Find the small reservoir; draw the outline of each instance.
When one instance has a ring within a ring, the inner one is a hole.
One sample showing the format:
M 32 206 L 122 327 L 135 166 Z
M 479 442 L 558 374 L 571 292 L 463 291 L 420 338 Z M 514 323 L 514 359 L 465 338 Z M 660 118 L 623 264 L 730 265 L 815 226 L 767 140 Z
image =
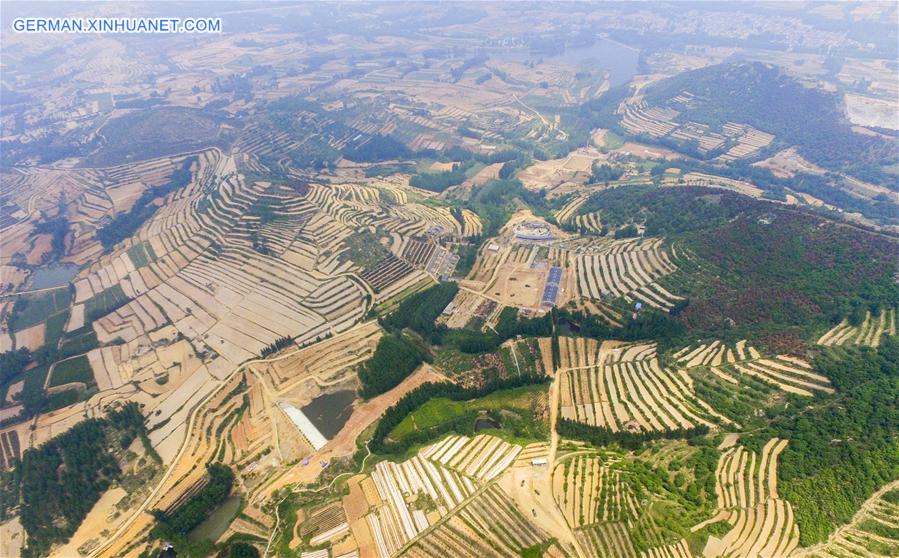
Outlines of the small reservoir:
M 78 267 L 73 265 L 65 264 L 54 264 L 49 266 L 35 270 L 31 277 L 31 282 L 29 290 L 33 290 L 57 287 L 68 285 L 78 272 Z
M 208 539 L 214 542 L 223 534 L 238 512 L 241 502 L 241 497 L 235 494 L 226 499 L 212 514 L 190 532 L 188 537 L 191 541 L 196 542 Z
M 331 439 L 340 431 L 352 413 L 352 404 L 356 397 L 354 390 L 342 390 L 331 393 L 324 394 L 314 399 L 306 406 L 301 409 L 303 413 L 326 438 Z

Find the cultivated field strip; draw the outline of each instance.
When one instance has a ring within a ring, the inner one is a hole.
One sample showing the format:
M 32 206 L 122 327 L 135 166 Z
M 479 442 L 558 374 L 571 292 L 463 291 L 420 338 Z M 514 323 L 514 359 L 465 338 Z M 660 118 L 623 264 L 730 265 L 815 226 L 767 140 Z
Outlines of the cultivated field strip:
M 96 228 L 115 214 L 128 211 L 135 200 L 144 190 L 165 184 L 174 170 L 180 167 L 185 157 L 171 157 L 151 160 L 101 169 L 17 169 L 3 172 L 1 179 L 4 185 L 4 214 L 0 222 L 0 228 L 3 232 L 0 242 L 0 262 L 7 262 L 8 258 L 27 245 L 32 229 L 32 222 L 27 216 L 38 218 L 40 213 L 55 210 L 61 194 L 67 200 L 69 223 L 77 226 L 70 227 L 71 243 L 66 261 L 79 265 L 89 264 L 102 256 L 103 248 L 94 233 Z M 210 150 L 199 155 L 204 158 L 215 151 Z
M 522 449 L 521 446 L 510 444 L 499 438 L 487 435 L 479 435 L 472 438 L 454 435 L 446 438 L 440 442 L 420 451 L 421 456 L 458 471 L 470 477 L 483 481 L 492 480 L 513 463 Z
M 641 551 L 640 558 L 692 558 L 692 554 L 689 549 L 686 540 L 682 539 L 680 541 L 666 545 L 652 548 L 647 551 Z
M 353 263 L 340 258 L 345 239 L 363 222 L 353 217 L 354 211 L 368 212 L 374 204 L 398 226 L 410 217 L 420 231 L 437 226 L 460 233 L 464 224 L 480 226 L 472 215 L 455 217 L 447 210 L 409 204 L 405 188 L 385 181 L 383 187 L 359 185 L 295 188 L 262 182 L 248 183 L 237 173 L 234 160 L 215 150 L 198 153 L 190 184 L 168 195 L 163 205 L 135 234 L 90 265 L 74 280 L 76 293 L 70 329 L 90 323 L 101 343 L 125 342 L 90 353 L 89 358 L 101 390 L 124 389 L 128 383 L 142 383 L 147 391 L 162 395 L 179 389 L 183 376 L 199 370 L 221 379 L 239 363 L 254 357 L 279 338 L 292 337 L 301 345 L 346 331 L 366 313 L 371 300 L 368 285 L 354 273 Z M 425 274 L 394 258 L 365 277 L 387 297 L 427 278 Z M 173 169 L 172 164 L 142 163 L 153 180 L 164 182 Z M 253 209 L 260 203 L 273 203 L 275 208 L 264 223 Z M 393 204 L 405 202 L 406 213 L 393 212 L 387 198 Z M 363 352 L 343 359 L 348 363 L 358 362 Z M 192 397 L 185 392 L 175 410 Z M 127 172 L 118 170 L 121 179 L 129 179 Z M 179 378 L 166 384 L 155 379 Z M 191 341 L 174 343 L 179 336 Z
M 349 530 L 349 525 L 343 508 L 339 502 L 335 502 L 308 513 L 308 517 L 301 523 L 301 534 L 305 536 L 311 536 L 310 541 L 311 546 L 317 546 L 327 541 L 342 538 Z
M 845 319 L 818 339 L 817 344 L 825 346 L 861 345 L 872 347 L 878 347 L 884 335 L 894 336 L 897 334 L 896 307 L 891 307 L 881 311 L 875 318 L 869 310 L 865 316 L 864 321 L 858 326 L 853 326 Z
M 652 358 L 631 362 L 624 362 L 568 371 L 560 378 L 561 412 L 563 418 L 596 426 L 608 428 L 614 432 L 623 431 L 660 431 L 692 428 L 698 425 L 714 425 L 708 418 L 712 413 L 711 408 L 699 399 L 692 388 L 681 375 L 660 367 L 657 359 Z
M 777 487 L 777 458 L 787 445 L 787 441 L 774 438 L 766 443 L 760 456 L 740 446 L 731 447 L 722 454 L 716 469 L 716 492 L 718 513 L 711 519 L 694 527 L 694 531 L 709 522 L 724 520 L 733 527 L 722 538 L 710 537 L 704 552 L 706 556 L 760 557 L 771 558 L 789 556 L 799 544 L 799 533 L 790 503 L 779 498 Z
M 613 348 L 617 347 L 617 343 L 605 341 L 601 342 L 594 339 L 579 337 L 559 337 L 560 359 L 560 369 L 591 367 L 607 363 L 611 358 Z
M 306 381 L 310 378 L 328 379 L 333 376 L 337 376 L 341 372 L 362 362 L 372 355 L 382 334 L 382 330 L 375 321 L 370 321 L 341 334 L 311 345 L 267 365 L 265 371 L 274 387 L 280 390 L 298 381 Z
M 577 528 L 596 523 L 623 522 L 629 526 L 637 515 L 638 504 L 630 485 L 622 480 L 620 472 L 610 467 L 599 455 L 577 455 L 558 464 L 553 472 L 553 490 L 554 498 L 571 528 Z
M 774 141 L 774 136 L 756 129 L 746 124 L 727 122 L 721 128 L 721 133 L 712 131 L 708 125 L 696 122 L 679 123 L 674 121 L 681 112 L 671 107 L 648 106 L 640 96 L 636 96 L 620 104 L 618 112 L 621 116 L 621 125 L 632 134 L 646 134 L 655 138 L 667 137 L 686 142 L 695 143 L 697 151 L 706 154 L 717 149 L 724 151 L 718 158 L 723 161 L 730 161 L 751 156 Z M 688 109 L 692 95 L 685 93 L 673 99 L 676 104 Z
M 589 198 L 589 194 L 584 193 L 575 195 L 560 209 L 553 214 L 559 223 L 566 223 L 574 216 L 577 211 Z
M 472 558 L 517 556 L 524 549 L 547 540 L 549 536 L 522 514 L 507 495 L 494 483 L 425 536 L 420 538 L 404 552 L 403 556 L 418 558 L 431 558 L 438 556 Z
M 590 558 L 639 558 L 633 545 L 626 525 L 622 522 L 610 522 L 588 526 L 574 531 L 580 546 Z
M 421 449 L 414 457 L 399 463 L 387 461 L 378 463 L 370 475 L 357 484 L 365 496 L 352 491 L 343 500 L 348 519 L 356 536 L 371 541 L 370 548 L 383 558 L 394 556 L 420 534 L 451 514 L 457 514 L 422 540 L 433 541 L 434 535 L 449 524 L 454 530 L 459 521 L 463 525 L 483 520 L 468 516 L 495 508 L 499 521 L 509 521 L 508 533 L 515 534 L 519 528 L 508 510 L 510 503 L 498 488 L 486 488 L 489 482 L 512 464 L 521 452 L 521 447 L 511 445 L 494 436 L 478 436 L 474 438 L 450 436 L 441 441 Z M 514 547 L 520 541 L 531 539 L 512 536 L 509 540 L 500 539 L 501 543 Z M 469 511 L 457 513 L 463 503 Z M 362 521 L 361 526 L 354 523 L 357 519 Z M 333 529 L 339 525 L 328 526 Z
M 581 231 L 585 231 L 591 233 L 600 233 L 602 229 L 602 225 L 600 216 L 600 212 L 596 211 L 597 212 L 592 212 L 575 216 L 572 223 Z
M 638 301 L 650 306 L 668 310 L 682 298 L 669 292 L 657 283 L 660 278 L 673 272 L 676 268 L 663 248 L 663 242 L 660 238 L 650 240 L 634 240 L 610 242 L 598 249 L 592 247 L 589 253 L 582 253 L 586 250 L 576 249 L 574 259 L 577 276 L 578 292 L 580 296 L 597 300 L 622 297 L 629 302 Z
M 476 214 L 465 208 L 456 215 L 447 208 L 427 206 L 410 201 L 406 192 L 395 185 L 386 185 L 381 188 L 358 184 L 332 184 L 328 185 L 311 185 L 308 197 L 309 201 L 346 226 L 354 227 L 373 225 L 406 236 L 422 235 L 431 233 L 461 237 L 480 235 L 484 226 Z
M 659 364 L 654 343 L 633 343 L 603 342 L 600 346 L 595 340 L 561 337 L 559 343 L 562 368 L 560 382 L 561 416 L 566 419 L 606 428 L 614 431 L 660 431 L 692 428 L 699 425 L 713 426 L 715 422 L 732 422 L 716 411 L 696 394 L 692 380 L 684 370 L 663 369 Z
M 441 516 L 458 505 L 478 488 L 469 478 L 416 456 L 401 464 L 386 462 L 379 463 L 371 475 L 381 502 L 376 511 L 366 517 L 380 556 L 385 557 L 393 555 L 420 532 L 429 527 L 429 522 L 424 511 L 411 508 L 404 495 L 415 495 L 421 492 L 427 493 L 434 502 L 438 503 Z
M 802 359 L 783 355 L 768 358 L 764 358 L 759 351 L 742 340 L 732 346 L 718 341 L 682 349 L 673 355 L 676 363 L 685 368 L 700 366 L 708 366 L 715 375 L 730 383 L 737 383 L 737 373 L 756 377 L 785 391 L 804 396 L 811 396 L 816 392 L 833 393 L 829 379 L 822 375 L 815 373 L 811 365 Z

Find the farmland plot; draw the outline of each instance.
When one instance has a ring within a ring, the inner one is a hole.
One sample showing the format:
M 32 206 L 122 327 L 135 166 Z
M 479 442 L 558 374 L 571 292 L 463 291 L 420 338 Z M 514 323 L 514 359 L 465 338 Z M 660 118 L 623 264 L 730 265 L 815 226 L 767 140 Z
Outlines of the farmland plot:
M 382 334 L 382 330 L 375 321 L 370 321 L 348 331 L 292 353 L 263 366 L 254 366 L 264 373 L 274 389 L 280 392 L 285 391 L 300 383 L 314 379 L 323 383 L 329 383 L 342 376 L 340 373 L 364 361 L 372 355 Z
M 653 344 L 639 343 L 617 346 L 609 344 L 594 357 L 585 340 L 576 339 L 565 343 L 567 349 L 573 344 L 583 344 L 585 350 L 575 350 L 575 354 L 587 354 L 587 364 L 570 368 L 562 373 L 560 380 L 561 416 L 567 419 L 610 429 L 614 432 L 625 431 L 660 431 L 692 428 L 699 425 L 713 426 L 717 422 L 731 422 L 719 414 L 696 394 L 692 382 L 685 372 L 661 368 Z
M 452 556 L 476 558 L 516 556 L 524 549 L 547 540 L 551 537 L 535 525 L 517 508 L 510 497 L 494 483 L 441 523 L 425 537 L 420 538 L 401 555 L 417 558 L 430 558 L 434 556 Z
M 450 328 L 461 328 L 465 327 L 474 320 L 480 320 L 487 325 L 495 326 L 503 307 L 494 301 L 476 293 L 466 290 L 459 290 L 451 303 L 437 319 L 437 323 L 441 323 Z
M 859 326 L 853 326 L 845 319 L 818 339 L 817 344 L 825 346 L 861 345 L 872 347 L 878 347 L 884 335 L 895 336 L 897 332 L 896 315 L 896 307 L 891 307 L 881 311 L 878 316 L 872 316 L 870 311 L 866 312 L 864 320 Z
M 702 554 L 708 558 L 723 556 L 744 557 L 788 557 L 799 544 L 799 533 L 790 503 L 779 498 L 777 487 L 777 459 L 789 441 L 773 438 L 766 443 L 760 456 L 740 446 L 732 446 L 723 453 L 716 469 L 716 482 L 717 512 L 714 517 L 694 527 L 694 531 L 709 523 L 725 521 L 733 527 L 722 538 L 710 537 Z
M 577 211 L 589 198 L 589 194 L 579 194 L 571 197 L 571 199 L 561 208 L 554 213 L 554 216 L 559 223 L 566 223 L 575 215 Z
M 411 273 L 394 274 L 388 264 L 364 271 L 339 258 L 343 242 L 362 222 L 352 213 L 383 202 L 385 190 L 370 186 L 346 186 L 333 191 L 317 186 L 304 191 L 263 182 L 248 184 L 237 174 L 234 160 L 213 149 L 198 154 L 189 185 L 173 193 L 136 234 L 96 260 L 75 279 L 76 316 L 92 327 L 101 343 L 121 343 L 91 351 L 87 356 L 100 391 L 100 400 L 140 385 L 143 392 L 154 395 L 147 410 L 159 412 L 160 422 L 177 410 L 185 416 L 199 396 L 180 391 L 193 374 L 222 379 L 240 363 L 256 356 L 276 340 L 289 336 L 301 345 L 349 330 L 375 301 L 366 280 L 384 289 L 380 296 L 387 297 L 427 277 L 398 259 Z M 373 337 L 357 331 L 344 354 L 320 359 L 321 365 L 343 369 L 365 358 Z M 163 455 L 170 457 L 184 433 L 183 425 L 173 419 L 151 436 Z M 463 227 L 451 214 L 423 206 L 406 214 L 393 214 L 396 224 L 411 215 L 417 224 L 430 217 L 447 227 Z M 395 187 L 389 197 L 395 201 L 409 201 L 405 191 Z M 282 376 L 272 380 L 276 386 L 287 380 Z
M 479 510 L 493 510 L 502 521 L 507 521 L 510 536 L 522 528 L 517 513 L 508 511 L 512 506 L 507 497 L 490 482 L 512 465 L 522 450 L 520 446 L 509 444 L 499 438 L 481 435 L 474 438 L 453 435 L 422 449 L 413 457 L 403 462 L 380 461 L 368 477 L 356 477 L 350 484 L 350 493 L 343 498 L 343 509 L 361 554 L 374 552 L 381 558 L 394 556 L 421 533 L 442 521 L 450 514 L 454 516 L 412 547 L 437 540 L 432 535 L 450 525 L 463 524 L 465 533 L 485 519 L 473 518 Z M 521 531 L 529 533 L 522 538 L 513 537 L 503 542 L 510 548 L 533 537 L 532 531 Z M 456 513 L 459 506 L 475 494 L 481 494 Z M 329 530 L 343 529 L 342 523 L 334 521 Z M 454 526 L 448 533 L 455 533 Z
M 368 489 L 366 496 L 371 512 L 363 515 L 365 522 L 354 527 L 354 531 L 363 530 L 362 536 L 356 536 L 357 540 L 372 539 L 378 555 L 385 558 L 393 555 L 418 534 L 461 503 L 467 497 L 476 491 L 479 486 L 474 480 L 424 457 L 434 446 L 429 446 L 412 458 L 401 463 L 387 462 L 378 463 L 370 476 L 370 485 L 374 490 Z M 352 493 L 344 499 L 344 506 L 347 510 L 360 508 L 353 503 L 355 497 Z M 367 483 L 365 479 L 361 485 L 364 490 Z
M 486 435 L 478 435 L 471 439 L 465 436 L 451 436 L 423 450 L 420 455 L 476 479 L 483 481 L 492 480 L 513 463 L 522 448 L 516 445 L 510 444 L 497 437 Z
M 5 201 L 9 204 L 4 210 L 13 216 L 9 223 L 4 223 L 4 233 L 0 245 L 1 262 L 18 253 L 25 253 L 28 249 L 28 238 L 42 211 L 55 214 L 61 194 L 67 202 L 67 215 L 72 244 L 66 261 L 79 265 L 88 263 L 100 256 L 103 248 L 93 234 L 103 221 L 116 214 L 128 211 L 144 190 L 165 184 L 174 170 L 180 166 L 184 157 L 156 159 L 101 169 L 33 169 L 27 173 L 12 171 L 3 175 Z
M 571 246 L 574 250 L 578 292 L 580 296 L 597 300 L 622 297 L 629 303 L 637 301 L 656 308 L 668 310 L 682 298 L 669 292 L 657 283 L 658 279 L 677 270 L 665 250 L 661 239 L 637 239 L 618 241 L 602 240 L 606 241 L 586 246 Z
M 621 125 L 632 134 L 645 134 L 655 138 L 668 138 L 696 145 L 696 150 L 703 154 L 707 154 L 713 151 L 724 151 L 718 158 L 723 161 L 731 161 L 752 156 L 775 140 L 774 136 L 756 129 L 746 124 L 728 122 L 723 125 L 720 133 L 711 130 L 708 125 L 690 121 L 681 123 L 675 121 L 681 112 L 674 108 L 648 105 L 638 94 L 621 104 L 618 109 L 621 119 Z M 691 93 L 685 92 L 671 100 L 681 107 L 689 107 L 692 97 Z
M 554 470 L 552 479 L 553 497 L 568 524 L 572 527 L 581 548 L 587 556 L 599 558 L 691 558 L 691 554 L 684 539 L 673 542 L 662 537 L 662 530 L 650 512 L 651 506 L 643 495 L 636 494 L 631 478 L 616 467 L 617 457 L 593 453 L 575 452 L 572 456 L 564 457 Z M 635 546 L 633 534 L 638 531 L 644 540 L 649 541 L 650 547 L 639 552 Z
M 815 372 L 810 364 L 801 359 L 784 355 L 765 358 L 754 347 L 750 346 L 743 340 L 732 346 L 716 341 L 696 347 L 687 347 L 673 355 L 675 361 L 685 368 L 700 366 L 708 366 L 715 375 L 731 383 L 736 383 L 735 373 L 756 377 L 787 392 L 811 397 L 815 392 L 833 393 L 829 379 Z
M 638 503 L 630 485 L 622 480 L 620 472 L 612 467 L 599 455 L 577 455 L 558 464 L 553 473 L 553 496 L 571 528 L 577 528 L 597 523 L 615 523 L 622 522 L 630 524 L 637 515 Z

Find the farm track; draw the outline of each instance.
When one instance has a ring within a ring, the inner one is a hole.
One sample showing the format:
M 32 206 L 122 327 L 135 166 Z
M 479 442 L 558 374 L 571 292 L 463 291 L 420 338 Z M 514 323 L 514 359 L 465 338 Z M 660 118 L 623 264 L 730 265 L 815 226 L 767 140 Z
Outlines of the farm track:
M 858 550 L 857 542 L 852 542 L 852 538 L 862 539 L 871 534 L 866 532 L 858 533 L 860 524 L 874 512 L 883 506 L 882 497 L 888 492 L 899 490 L 899 480 L 895 480 L 882 487 L 863 503 L 861 507 L 854 515 L 850 522 L 837 528 L 829 537 L 827 541 L 802 549 L 792 555 L 792 558 L 810 558 L 836 556 L 840 556 L 841 552 Z M 899 524 L 899 505 L 893 504 L 889 509 L 896 514 L 893 518 Z M 899 539 L 880 541 L 888 545 L 899 544 Z M 879 540 L 875 534 L 874 539 Z

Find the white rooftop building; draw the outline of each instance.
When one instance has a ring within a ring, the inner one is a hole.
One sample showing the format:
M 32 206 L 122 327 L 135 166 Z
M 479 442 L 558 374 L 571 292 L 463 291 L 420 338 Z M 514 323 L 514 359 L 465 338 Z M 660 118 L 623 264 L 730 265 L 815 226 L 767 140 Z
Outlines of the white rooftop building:
M 296 426 L 313 448 L 317 451 L 326 445 L 328 441 L 300 409 L 298 409 L 289 403 L 283 402 L 278 402 L 278 404 Z

